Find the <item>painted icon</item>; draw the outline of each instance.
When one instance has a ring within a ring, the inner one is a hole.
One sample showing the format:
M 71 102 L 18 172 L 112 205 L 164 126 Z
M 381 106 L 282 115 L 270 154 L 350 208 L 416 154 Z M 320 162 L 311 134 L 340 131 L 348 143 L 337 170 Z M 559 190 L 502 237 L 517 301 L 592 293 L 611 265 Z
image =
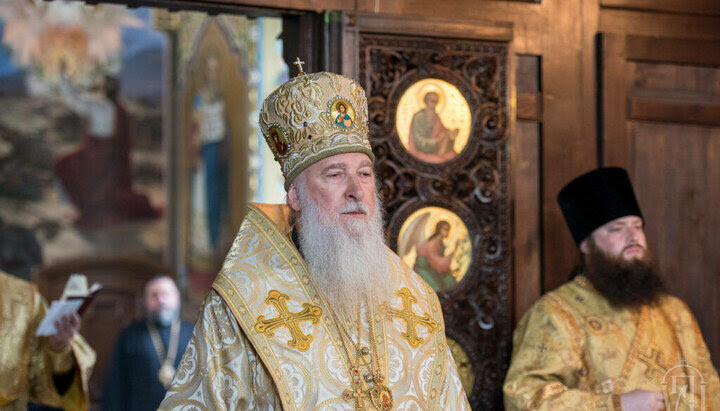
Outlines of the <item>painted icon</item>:
M 431 163 L 441 163 L 451 160 L 461 152 L 467 143 L 471 126 L 471 115 L 469 106 L 466 100 L 457 88 L 448 82 L 438 79 L 430 78 L 417 81 L 405 91 L 399 102 L 396 115 L 396 127 L 399 138 L 407 151 L 419 160 Z
M 351 128 L 354 124 L 355 112 L 351 104 L 347 101 L 343 99 L 336 99 L 331 105 L 331 115 L 334 120 L 335 126 L 342 129 L 347 129 Z
M 454 213 L 446 209 L 438 207 L 425 207 L 416 211 L 408 217 L 401 227 L 398 239 L 398 253 L 404 261 L 418 273 L 431 287 L 437 291 L 445 290 L 461 280 L 465 275 L 471 262 L 472 246 L 467 228 L 460 218 Z

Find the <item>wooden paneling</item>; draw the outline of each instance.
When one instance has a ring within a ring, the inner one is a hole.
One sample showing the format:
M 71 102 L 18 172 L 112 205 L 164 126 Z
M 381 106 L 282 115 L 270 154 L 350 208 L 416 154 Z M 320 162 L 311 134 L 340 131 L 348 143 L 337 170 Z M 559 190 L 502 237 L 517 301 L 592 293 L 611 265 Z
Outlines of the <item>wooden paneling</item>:
M 510 41 L 513 37 L 513 31 L 512 24 L 505 22 L 496 22 L 488 20 L 475 20 L 471 21 L 462 19 L 448 19 L 436 18 L 431 21 L 403 15 L 380 15 L 372 13 L 358 13 L 356 17 L 363 32 L 374 33 L 394 34 L 417 35 L 425 37 L 462 38 L 475 38 L 498 41 Z
M 517 97 L 517 118 L 520 120 L 525 120 L 537 122 L 541 120 L 542 112 L 542 93 L 522 93 L 518 92 Z
M 640 10 L 669 12 L 672 13 L 680 13 L 708 15 L 720 15 L 720 3 L 716 0 L 601 0 L 601 7 L 607 7 L 622 8 Z
M 716 228 L 720 220 L 719 197 L 717 183 L 720 172 L 720 128 L 706 126 L 717 126 L 720 113 L 720 63 L 716 67 L 692 66 L 687 63 L 707 64 L 708 59 L 692 55 L 689 51 L 710 52 L 705 41 L 646 38 L 610 34 L 602 36 L 603 62 L 603 151 L 605 164 L 625 167 L 629 171 L 646 218 L 646 231 L 651 249 L 657 257 L 660 273 L 669 285 L 669 291 L 684 300 L 694 312 L 716 363 L 720 357 L 720 323 L 716 316 L 720 299 L 720 255 L 718 248 L 720 237 Z
M 557 194 L 573 177 L 597 167 L 597 158 L 594 74 L 593 58 L 577 50 L 593 50 L 594 24 L 585 25 L 586 20 L 593 20 L 593 12 L 585 9 L 582 3 L 549 2 L 546 6 L 548 15 L 552 17 L 554 35 L 546 37 L 546 45 L 542 60 L 543 121 L 542 126 L 543 145 L 542 149 L 543 179 L 542 187 L 543 241 L 546 252 L 543 259 L 543 291 L 551 290 L 566 282 L 576 258 L 577 250 L 556 201 Z M 569 45 L 570 38 L 575 40 Z
M 645 96 L 631 96 L 629 103 L 629 111 L 628 115 L 630 120 L 665 122 L 713 126 L 720 126 L 720 101 L 703 102 L 699 102 L 689 99 L 685 100 L 672 98 L 661 98 Z
M 603 134 L 601 144 L 603 152 L 602 161 L 603 166 L 624 166 L 630 163 L 631 148 L 626 129 L 625 122 L 627 115 L 627 94 L 628 86 L 626 76 L 625 36 L 614 34 L 604 34 L 600 37 L 602 52 L 602 90 L 600 90 L 602 101 Z
M 511 157 L 511 175 L 513 199 L 513 258 L 515 302 L 514 307 L 514 322 L 516 323 L 527 310 L 542 294 L 542 203 L 541 199 L 542 175 L 541 150 L 542 144 L 540 131 L 542 115 L 541 98 L 541 57 L 531 55 L 518 55 L 517 59 L 515 80 L 517 96 L 517 121 L 514 126 L 509 140 Z
M 691 41 L 686 39 L 655 37 L 629 35 L 626 39 L 625 53 L 628 60 L 639 61 L 668 62 L 676 64 L 703 65 L 715 66 L 720 65 L 720 41 L 706 40 L 708 41 L 696 40 Z
M 718 187 L 720 176 L 720 128 L 715 128 L 654 123 L 631 122 L 630 133 L 633 144 L 633 161 L 629 168 L 646 221 L 646 232 L 651 249 L 658 261 L 661 274 L 671 292 L 687 303 L 695 315 L 717 367 L 720 359 L 720 321 L 716 315 L 720 310 L 720 263 L 718 249 L 720 242 L 720 208 L 720 191 Z
M 515 324 L 541 295 L 542 268 L 541 263 L 542 242 L 540 197 L 541 179 L 540 149 L 541 145 L 540 132 L 540 126 L 537 122 L 527 121 L 517 121 L 510 139 L 512 166 L 514 217 L 514 231 L 513 240 L 514 246 L 515 308 Z
M 598 32 L 613 33 L 660 37 L 670 37 L 690 39 L 720 39 L 720 17 L 697 16 L 691 15 L 674 15 L 670 14 L 611 9 L 601 9 Z

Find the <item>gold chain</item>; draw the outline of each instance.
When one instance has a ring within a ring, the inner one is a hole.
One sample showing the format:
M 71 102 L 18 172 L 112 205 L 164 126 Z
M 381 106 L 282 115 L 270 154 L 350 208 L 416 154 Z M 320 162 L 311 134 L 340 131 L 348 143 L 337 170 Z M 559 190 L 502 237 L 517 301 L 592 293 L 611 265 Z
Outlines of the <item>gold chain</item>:
M 158 375 L 158 379 L 163 386 L 167 389 L 170 385 L 175 374 L 174 364 L 177 354 L 179 341 L 180 321 L 178 318 L 171 326 L 168 350 L 166 355 L 160 334 L 154 324 L 150 321 L 146 321 L 146 325 L 150 334 L 150 336 L 161 366 Z
M 383 384 L 384 380 L 381 370 L 377 344 L 375 335 L 374 316 L 372 310 L 369 306 L 367 312 L 370 331 L 369 337 L 371 348 L 361 347 L 361 336 L 362 328 L 361 313 L 358 309 L 358 334 L 357 343 L 353 342 L 352 337 L 342 322 L 335 313 L 331 312 L 341 332 L 341 338 L 350 366 L 350 373 L 352 389 L 345 390 L 342 397 L 347 401 L 355 401 L 356 410 L 364 410 L 364 398 L 368 397 L 374 408 L 384 411 L 392 410 L 392 392 Z M 369 362 L 360 360 L 370 354 L 370 367 L 369 372 L 361 376 L 361 366 L 367 367 Z M 354 357 L 351 352 L 350 344 L 352 344 L 355 352 Z M 365 388 L 371 381 L 374 385 L 369 388 Z

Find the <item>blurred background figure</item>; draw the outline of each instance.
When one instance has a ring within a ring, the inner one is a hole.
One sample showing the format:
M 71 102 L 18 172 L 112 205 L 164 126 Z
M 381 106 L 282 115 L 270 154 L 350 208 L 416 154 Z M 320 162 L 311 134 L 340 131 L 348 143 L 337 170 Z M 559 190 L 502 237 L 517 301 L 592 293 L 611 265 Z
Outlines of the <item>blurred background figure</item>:
M 144 301 L 147 314 L 145 318 L 133 322 L 121 333 L 116 345 L 105 376 L 103 392 L 103 410 L 156 410 L 165 395 L 166 389 L 169 385 L 192 333 L 192 324 L 180 319 L 180 293 L 173 279 L 165 275 L 158 275 L 147 282 L 144 294 Z

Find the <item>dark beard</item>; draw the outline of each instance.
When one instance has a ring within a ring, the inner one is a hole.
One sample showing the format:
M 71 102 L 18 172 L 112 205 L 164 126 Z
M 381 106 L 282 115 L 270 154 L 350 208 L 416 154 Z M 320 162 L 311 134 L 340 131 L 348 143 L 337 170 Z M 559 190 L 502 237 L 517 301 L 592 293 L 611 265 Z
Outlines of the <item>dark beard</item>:
M 643 305 L 649 305 L 655 303 L 666 290 L 662 279 L 657 275 L 652 258 L 646 249 L 644 258 L 628 261 L 606 255 L 591 241 L 590 246 L 590 254 L 585 256 L 585 268 L 582 273 L 592 284 L 598 292 L 602 295 L 615 307 L 637 308 Z

